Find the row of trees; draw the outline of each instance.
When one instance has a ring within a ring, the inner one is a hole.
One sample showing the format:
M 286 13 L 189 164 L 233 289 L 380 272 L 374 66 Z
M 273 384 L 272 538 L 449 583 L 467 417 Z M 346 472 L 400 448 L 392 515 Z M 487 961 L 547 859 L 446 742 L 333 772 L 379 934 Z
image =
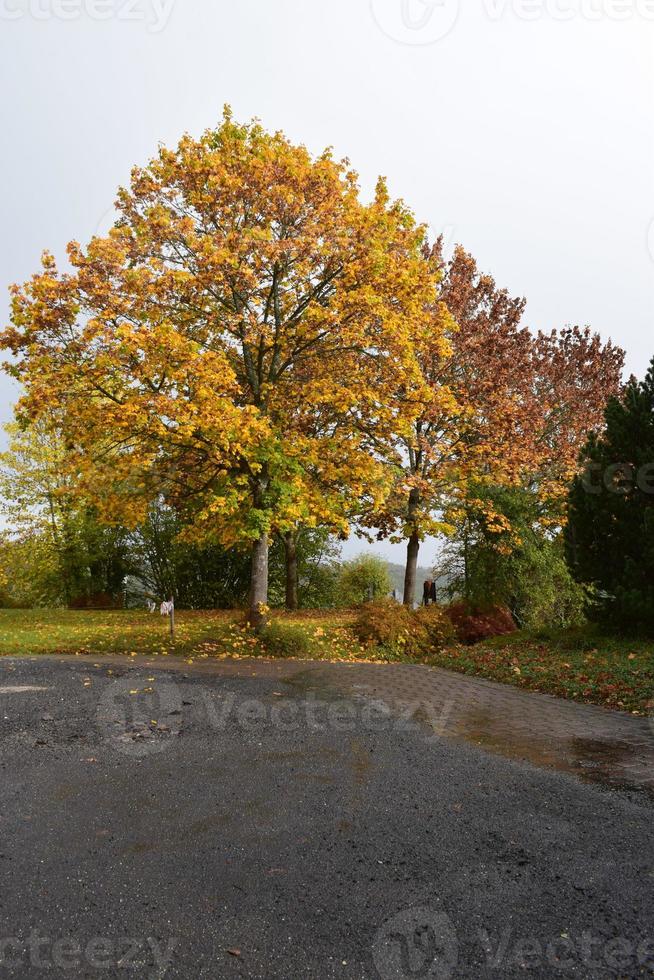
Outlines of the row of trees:
M 61 273 L 47 253 L 40 274 L 13 290 L 12 323 L 0 339 L 14 356 L 8 369 L 25 387 L 18 409 L 18 425 L 55 427 L 60 444 L 58 500 L 91 509 L 100 526 L 142 527 L 157 499 L 181 515 L 185 543 L 250 551 L 249 615 L 256 627 L 266 618 L 271 541 L 283 541 L 288 606 L 297 604 L 297 545 L 307 528 L 345 537 L 353 522 L 379 536 L 407 540 L 405 601 L 412 601 L 420 543 L 426 535 L 453 530 L 469 507 L 481 507 L 489 520 L 507 521 L 483 487 L 517 487 L 537 501 L 543 522 L 561 523 L 564 495 L 586 435 L 600 424 L 606 400 L 620 388 L 622 351 L 580 328 L 535 335 L 521 325 L 525 302 L 498 288 L 461 247 L 446 262 L 440 241 L 429 247 L 424 230 L 403 202 L 391 200 L 381 179 L 371 202 L 362 202 L 354 172 L 327 152 L 318 157 L 255 124 L 239 125 L 226 110 L 222 124 L 196 140 L 186 135 L 175 150 L 162 149 L 147 167 L 134 169 L 130 187 L 118 192 L 118 220 L 107 237 L 69 246 L 70 270 Z
M 589 617 L 607 627 L 629 633 L 651 633 L 654 628 L 654 359 L 643 382 L 632 378 L 617 397 L 609 399 L 600 429 L 592 433 L 582 452 L 578 472 L 569 489 L 562 521 L 535 493 L 518 486 L 478 486 L 478 500 L 469 499 L 440 558 L 438 570 L 443 577 L 442 599 L 464 599 L 469 607 L 507 606 L 518 624 L 525 627 L 562 626 L 582 623 Z
M 246 551 L 184 540 L 183 518 L 160 499 L 151 504 L 145 521 L 133 528 L 100 524 L 92 509 L 60 492 L 59 444 L 51 432 L 38 425 L 21 432 L 14 424 L 9 428 L 10 446 L 0 457 L 0 502 L 10 528 L 0 535 L 0 606 L 71 606 L 77 608 L 130 605 L 143 606 L 147 598 L 160 601 L 174 594 L 178 607 L 189 609 L 234 608 L 247 601 L 251 564 Z M 368 599 L 372 588 L 374 597 L 387 595 L 392 588 L 385 561 L 368 555 L 343 563 L 338 545 L 325 529 L 305 529 L 296 539 L 295 568 L 304 606 L 315 608 L 355 605 Z M 281 605 L 285 600 L 287 569 L 285 541 L 279 536 L 271 545 L 269 584 L 272 604 Z

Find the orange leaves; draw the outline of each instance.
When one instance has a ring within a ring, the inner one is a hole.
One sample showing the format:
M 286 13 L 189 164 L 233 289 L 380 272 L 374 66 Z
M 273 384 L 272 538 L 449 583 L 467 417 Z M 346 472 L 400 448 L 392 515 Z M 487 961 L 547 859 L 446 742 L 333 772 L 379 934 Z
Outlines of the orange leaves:
M 371 205 L 360 202 L 355 173 L 327 152 L 315 159 L 280 134 L 267 134 L 259 124 L 239 125 L 227 111 L 220 127 L 197 140 L 185 135 L 175 150 L 163 149 L 147 167 L 134 169 L 130 187 L 118 193 L 119 221 L 106 238 L 94 238 L 85 250 L 74 243 L 68 248 L 74 276 L 58 276 L 52 257 L 45 257 L 43 274 L 15 293 L 13 325 L 3 338 L 21 358 L 17 370 L 26 387 L 25 410 L 37 419 L 49 403 L 63 406 L 71 472 L 76 474 L 79 493 L 93 501 L 104 515 L 120 513 L 132 522 L 155 494 L 190 506 L 198 535 L 207 533 L 231 544 L 265 530 L 319 522 L 345 533 L 355 504 L 365 499 L 379 506 L 388 491 L 387 446 L 399 433 L 407 433 L 421 404 L 433 397 L 423 386 L 414 339 L 428 336 L 440 357 L 446 355 L 446 311 L 434 317 L 439 274 L 420 254 L 424 233 L 402 202 L 391 202 L 382 181 Z

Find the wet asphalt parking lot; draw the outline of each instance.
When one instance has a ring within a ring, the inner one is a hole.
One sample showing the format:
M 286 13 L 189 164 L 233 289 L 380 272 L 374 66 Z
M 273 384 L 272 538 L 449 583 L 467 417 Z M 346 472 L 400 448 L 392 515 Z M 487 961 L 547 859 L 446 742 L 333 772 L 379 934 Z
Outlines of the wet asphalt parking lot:
M 331 679 L 329 666 L 314 676 L 299 664 L 271 665 L 253 661 L 201 671 L 126 661 L 2 658 L 0 670 L 0 977 L 263 977 L 267 978 L 632 977 L 654 975 L 654 853 L 651 792 L 578 777 L 575 773 L 511 758 L 439 728 L 438 718 L 389 706 Z

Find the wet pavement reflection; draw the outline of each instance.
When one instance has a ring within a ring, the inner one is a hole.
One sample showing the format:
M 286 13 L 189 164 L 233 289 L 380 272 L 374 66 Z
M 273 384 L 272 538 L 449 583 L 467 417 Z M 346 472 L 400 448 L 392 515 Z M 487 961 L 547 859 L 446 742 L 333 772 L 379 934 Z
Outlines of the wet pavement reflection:
M 398 719 L 420 725 L 430 737 L 463 740 L 493 754 L 572 774 L 580 780 L 623 790 L 634 791 L 654 799 L 654 720 L 526 691 L 474 677 L 420 665 L 343 662 L 332 663 L 251 659 L 205 661 L 191 665 L 182 661 L 135 658 L 129 666 L 183 673 L 183 677 L 266 677 L 278 680 L 288 698 L 313 698 L 330 704 L 341 698 L 367 703 L 373 710 L 383 710 Z M 124 658 L 102 657 L 103 663 L 125 663 Z M 70 658 L 81 663 L 85 658 Z

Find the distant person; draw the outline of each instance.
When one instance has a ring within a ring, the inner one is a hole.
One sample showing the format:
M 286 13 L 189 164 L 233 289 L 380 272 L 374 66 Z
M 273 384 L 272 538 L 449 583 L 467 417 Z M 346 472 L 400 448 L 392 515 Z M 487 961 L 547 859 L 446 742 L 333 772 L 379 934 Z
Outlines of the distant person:
M 432 590 L 432 584 L 433 584 L 431 580 L 425 580 L 423 587 L 423 605 L 428 606 L 430 601 Z
M 431 582 L 430 593 L 430 598 L 432 603 L 435 604 L 437 603 L 437 589 L 436 582 L 435 580 Z

